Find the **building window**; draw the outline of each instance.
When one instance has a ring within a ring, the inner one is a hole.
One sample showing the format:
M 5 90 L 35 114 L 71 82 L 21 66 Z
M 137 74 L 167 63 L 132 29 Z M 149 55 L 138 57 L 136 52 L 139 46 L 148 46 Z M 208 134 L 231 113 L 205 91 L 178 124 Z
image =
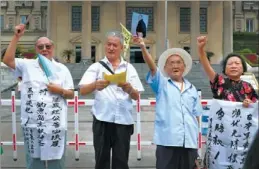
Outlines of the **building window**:
M 71 20 L 72 26 L 71 24 L 72 28 L 72 31 L 81 31 L 82 25 L 82 6 L 72 6 L 72 10 L 71 14 L 72 14 Z
M 202 33 L 206 33 L 207 31 L 207 8 L 200 8 L 200 32 Z
M 254 32 L 254 19 L 246 19 L 246 32 Z
M 2 15 L 0 15 L 0 29 L 3 30 L 4 28 L 4 16 Z
M 130 63 L 145 63 L 144 59 L 143 58 L 141 49 L 138 47 L 130 47 Z M 146 48 L 149 52 L 149 47 L 147 47 Z
M 191 9 L 189 8 L 180 8 L 180 32 L 190 32 L 191 18 Z M 205 33 L 203 32 L 207 32 L 207 8 L 200 8 L 200 32 Z
M 92 13 L 91 15 L 92 19 L 92 23 L 91 27 L 92 25 L 92 30 L 93 32 L 100 31 L 100 7 L 98 6 L 92 6 L 91 13 Z
M 190 32 L 190 8 L 180 8 L 180 32 Z
M 131 29 L 132 13 L 134 12 L 148 15 L 149 16 L 148 19 L 148 26 L 147 31 L 154 31 L 154 29 L 153 24 L 154 26 L 153 9 L 154 11 L 153 7 L 126 7 L 126 26 L 128 30 L 132 30 Z
M 29 15 L 21 15 L 20 18 L 20 23 L 25 24 L 27 20 L 28 16 Z M 29 22 L 26 26 L 26 29 L 29 29 Z

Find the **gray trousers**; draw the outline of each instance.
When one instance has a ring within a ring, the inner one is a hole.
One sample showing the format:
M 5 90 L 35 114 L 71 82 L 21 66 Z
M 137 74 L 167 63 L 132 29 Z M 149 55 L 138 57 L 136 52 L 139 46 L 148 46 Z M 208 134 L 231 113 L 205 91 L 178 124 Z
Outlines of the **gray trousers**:
M 66 147 L 66 143 L 65 146 L 64 153 L 61 159 L 59 160 L 53 160 L 43 161 L 38 158 L 32 158 L 28 152 L 28 145 L 26 145 L 26 141 L 24 139 L 24 145 L 26 156 L 26 169 L 64 169 L 65 167 L 65 157 Z M 67 140 L 65 136 L 65 141 Z

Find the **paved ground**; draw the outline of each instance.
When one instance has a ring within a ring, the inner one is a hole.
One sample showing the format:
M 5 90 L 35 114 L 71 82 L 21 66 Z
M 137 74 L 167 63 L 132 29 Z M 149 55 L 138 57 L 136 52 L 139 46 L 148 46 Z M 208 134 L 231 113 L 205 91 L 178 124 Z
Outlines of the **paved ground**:
M 93 146 L 89 145 L 90 146 L 80 146 L 80 157 L 79 161 L 75 161 L 74 147 L 68 147 L 66 154 L 66 164 L 67 168 L 71 169 L 82 168 L 93 169 L 94 165 L 94 153 Z M 150 145 L 148 146 L 142 146 L 142 156 L 141 160 L 137 160 L 137 146 L 131 146 L 129 165 L 131 169 L 138 169 L 142 168 L 149 169 L 155 169 L 155 145 Z M 25 163 L 23 146 L 18 146 L 18 160 L 13 162 L 12 151 L 12 146 L 4 146 L 4 153 L 2 156 L 1 165 L 2 169 L 18 169 L 25 168 Z M 92 116 L 90 115 L 89 108 L 83 107 L 79 107 L 79 117 L 80 121 L 79 128 L 80 141 L 92 141 L 92 135 L 91 126 Z M 143 108 L 143 111 L 141 115 L 142 141 L 152 141 L 153 133 L 153 128 L 154 114 L 152 108 Z M 1 133 L 2 141 L 10 141 L 12 137 L 11 118 L 10 107 L 6 107 L 2 106 L 0 110 L 0 114 L 2 117 L 1 129 Z M 68 141 L 73 141 L 74 132 L 74 118 L 73 109 L 69 107 L 69 111 L 68 120 L 69 121 L 68 128 Z M 22 141 L 23 139 L 21 135 L 20 128 L 19 117 L 20 119 L 19 113 L 17 113 L 17 141 Z M 135 132 L 132 137 L 132 141 L 136 141 L 136 126 L 135 128 Z M 17 112 L 19 112 L 19 107 L 17 107 Z

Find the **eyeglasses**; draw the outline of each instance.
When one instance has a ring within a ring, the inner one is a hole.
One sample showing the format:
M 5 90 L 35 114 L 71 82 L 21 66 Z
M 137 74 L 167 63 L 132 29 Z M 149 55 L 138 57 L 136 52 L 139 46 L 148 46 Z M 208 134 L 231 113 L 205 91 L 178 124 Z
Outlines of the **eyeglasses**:
M 37 47 L 39 50 L 43 50 L 44 48 L 44 46 L 47 50 L 51 49 L 52 45 L 50 44 L 40 44 L 42 45 L 38 45 Z
M 174 66 L 172 65 L 178 65 L 176 66 L 181 65 L 185 63 L 181 61 L 174 61 L 172 62 L 167 62 L 166 65 L 170 67 Z

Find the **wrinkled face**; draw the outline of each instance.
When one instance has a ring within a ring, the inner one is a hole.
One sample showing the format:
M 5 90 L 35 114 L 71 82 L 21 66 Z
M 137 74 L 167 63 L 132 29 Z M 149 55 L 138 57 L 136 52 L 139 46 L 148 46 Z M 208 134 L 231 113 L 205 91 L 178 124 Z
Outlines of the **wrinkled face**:
M 171 79 L 176 80 L 182 78 L 183 73 L 185 69 L 185 65 L 183 59 L 178 55 L 173 55 L 169 57 L 168 57 L 167 61 L 166 61 L 164 69 L 165 71 Z
M 120 58 L 120 55 L 123 49 L 123 46 L 120 41 L 120 38 L 115 36 L 110 36 L 109 38 L 108 36 L 105 46 L 105 54 L 109 61 L 110 60 L 115 60 Z
M 53 51 L 54 47 L 50 40 L 51 39 L 45 38 L 47 37 L 43 37 L 39 39 L 38 40 L 35 47 L 36 47 L 36 52 L 44 56 L 49 59 L 52 59 L 53 55 Z
M 233 56 L 235 57 L 230 57 L 227 61 L 225 70 L 225 74 L 230 78 L 240 78 L 241 74 L 242 75 L 244 70 L 243 69 L 242 61 L 237 57 Z

